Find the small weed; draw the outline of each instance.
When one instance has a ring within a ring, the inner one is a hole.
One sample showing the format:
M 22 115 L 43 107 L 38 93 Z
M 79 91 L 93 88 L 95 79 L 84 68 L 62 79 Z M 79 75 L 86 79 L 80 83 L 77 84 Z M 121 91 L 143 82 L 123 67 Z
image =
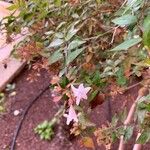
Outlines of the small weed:
M 13 84 L 8 84 L 6 85 L 6 89 L 4 90 L 9 91 L 13 91 L 14 90 L 16 86 L 14 82 Z
M 0 93 L 0 114 L 4 112 L 5 110 L 4 106 L 2 105 L 4 105 L 5 95 L 4 93 Z
M 34 129 L 35 133 L 39 134 L 41 139 L 44 140 L 51 140 L 54 134 L 53 127 L 50 122 L 46 121 L 44 121 L 44 122 L 40 124 Z

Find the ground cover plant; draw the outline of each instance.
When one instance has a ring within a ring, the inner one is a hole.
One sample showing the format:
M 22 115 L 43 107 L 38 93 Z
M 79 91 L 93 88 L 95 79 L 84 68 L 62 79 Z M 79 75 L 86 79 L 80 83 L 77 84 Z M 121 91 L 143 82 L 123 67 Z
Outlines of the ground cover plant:
M 14 51 L 12 55 L 27 61 L 29 65 L 36 69 L 45 68 L 49 71 L 53 70 L 55 74 L 51 80 L 50 87 L 52 91 L 53 101 L 60 104 L 60 109 L 53 119 L 42 123 L 35 128 L 35 132 L 39 134 L 41 139 L 50 140 L 55 134 L 53 129 L 60 119 L 66 119 L 66 123 L 70 128 L 70 134 L 77 136 L 82 136 L 84 145 L 94 149 L 94 144 L 91 137 L 91 133 L 95 135 L 97 139 L 97 143 L 106 145 L 106 149 L 111 149 L 111 144 L 120 138 L 119 150 L 122 150 L 124 143 L 131 138 L 134 130 L 139 132 L 135 146 L 136 149 L 150 140 L 149 129 L 149 107 L 150 103 L 149 93 L 145 95 L 149 87 L 149 68 L 150 62 L 149 58 L 150 52 L 150 4 L 148 0 L 127 0 L 115 4 L 111 1 L 105 0 L 28 0 L 30 1 L 18 0 L 8 8 L 18 14 L 17 16 L 10 15 L 1 21 L 1 27 L 7 34 L 7 42 L 11 41 L 11 37 L 15 34 L 21 33 L 21 30 L 27 30 L 28 34 L 24 40 L 14 47 Z M 127 86 L 134 76 L 142 79 L 139 84 L 143 85 L 134 104 L 132 106 L 128 115 L 126 110 L 121 111 L 119 115 L 115 115 L 110 122 L 103 126 L 98 128 L 90 120 L 89 115 L 93 108 L 92 103 L 99 97 L 104 97 L 107 87 L 111 84 L 115 88 L 110 93 L 111 96 L 117 92 L 122 93 L 132 87 Z M 134 115 L 134 122 L 131 121 Z M 39 63 L 33 63 L 37 61 Z

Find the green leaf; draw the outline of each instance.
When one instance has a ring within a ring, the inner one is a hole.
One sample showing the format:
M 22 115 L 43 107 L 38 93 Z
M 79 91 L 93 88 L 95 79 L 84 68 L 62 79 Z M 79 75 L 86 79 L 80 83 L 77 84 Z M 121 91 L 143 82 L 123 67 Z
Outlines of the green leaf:
M 65 88 L 69 83 L 69 81 L 67 77 L 65 76 L 63 76 L 60 81 L 60 83 L 59 83 L 62 88 Z
M 29 12 L 25 14 L 24 13 L 23 18 L 24 22 L 28 22 L 28 21 L 32 20 L 32 19 L 34 15 L 35 14 Z
M 114 52 L 117 51 L 127 50 L 131 47 L 141 42 L 142 40 L 142 38 L 138 37 L 140 38 L 136 38 L 128 40 L 125 41 L 111 50 L 109 50 Z
M 150 47 L 150 16 L 147 16 L 144 21 L 144 23 L 143 28 L 144 26 L 143 40 L 144 45 L 148 47 L 149 49 Z
M 6 89 L 4 90 L 9 91 L 13 91 L 15 89 L 16 85 L 15 83 L 11 84 L 7 84 L 6 86 Z
M 127 81 L 125 77 L 123 75 L 121 79 L 121 77 L 117 78 L 117 84 L 121 86 L 126 85 Z
M 67 50 L 68 48 L 68 50 L 72 50 L 80 46 L 86 42 L 87 41 L 77 40 L 79 39 L 72 41 L 68 46 Z
M 101 78 L 100 73 L 101 72 L 97 71 L 93 74 L 92 81 L 92 83 L 97 86 L 100 86 L 101 84 Z
M 146 109 L 149 113 L 150 111 L 150 104 L 147 104 L 146 107 Z
M 19 7 L 23 7 L 22 8 L 26 6 L 26 2 L 23 0 L 18 0 L 20 1 L 16 1 L 17 5 L 19 5 Z
M 146 109 L 147 105 L 145 102 L 142 102 L 138 104 L 138 109 L 141 110 L 142 110 Z
M 138 139 L 137 139 L 136 143 L 140 144 L 144 144 L 148 142 L 150 139 L 150 132 L 146 130 L 145 131 L 144 130 Z
M 129 10 L 130 9 L 133 11 L 138 11 L 136 10 L 141 9 L 139 8 L 143 5 L 144 1 L 142 0 L 128 0 L 126 4 L 126 9 L 124 10 L 125 12 Z
M 0 113 L 4 112 L 5 110 L 5 108 L 4 107 L 0 105 Z
M 64 34 L 60 32 L 56 32 L 55 35 L 56 38 L 62 39 L 64 36 Z
M 127 112 L 128 114 L 126 107 L 125 107 L 123 111 L 119 113 L 119 117 L 122 123 L 124 122 L 127 117 Z
M 61 77 L 65 74 L 66 70 L 66 68 L 63 68 L 59 73 L 59 77 Z
M 0 103 L 3 103 L 5 99 L 5 94 L 4 93 L 0 93 Z
M 138 121 L 141 125 L 143 122 L 147 111 L 145 110 L 138 110 L 137 113 Z
M 48 61 L 50 65 L 62 59 L 63 57 L 63 55 L 60 51 L 60 50 L 56 51 L 48 58 Z
M 87 127 L 94 127 L 96 125 L 88 119 L 83 113 L 79 113 L 79 116 L 78 116 L 80 124 Z
M 54 0 L 54 4 L 57 6 L 61 6 L 61 0 Z
M 117 124 L 119 120 L 118 116 L 116 114 L 112 117 L 111 126 L 116 127 Z
M 125 127 L 122 126 L 118 127 L 118 128 L 116 132 L 117 136 L 117 137 L 121 137 L 120 136 L 125 134 L 124 128 Z
M 126 130 L 125 131 L 124 137 L 125 141 L 129 140 L 131 137 L 132 136 L 134 127 L 132 126 L 127 126 Z
M 78 31 L 78 29 L 75 29 L 73 25 L 68 32 L 65 38 L 66 41 L 69 41 Z
M 92 92 L 89 98 L 89 102 L 92 102 L 99 92 L 98 90 L 94 90 L 96 91 Z
M 120 25 L 121 26 L 135 24 L 137 21 L 137 17 L 132 15 L 126 15 L 119 17 L 112 20 L 112 22 L 116 24 L 116 25 Z
M 148 99 L 147 95 L 146 97 L 142 97 L 142 98 L 138 100 L 136 111 L 136 114 L 138 119 L 138 123 L 141 124 L 144 122 L 144 119 L 147 112 L 146 108 L 146 104 L 145 103 Z
M 49 122 L 45 120 L 45 121 L 40 124 L 35 128 L 34 129 L 35 133 L 39 134 L 41 139 L 46 140 L 51 140 L 54 134 L 53 128 L 52 124 L 51 126 Z
M 121 86 L 125 85 L 127 82 L 127 81 L 124 75 L 123 68 L 120 68 L 117 72 L 116 74 L 117 78 L 117 84 Z
M 64 40 L 60 39 L 54 39 L 54 41 L 52 41 L 48 47 L 48 48 L 57 47 L 64 43 Z
M 96 0 L 97 4 L 100 4 L 102 1 L 103 0 Z
M 6 8 L 11 11 L 12 11 L 17 9 L 18 7 L 18 5 L 17 4 L 13 4 L 10 6 Z
M 115 132 L 112 132 L 111 135 L 112 141 L 115 142 L 116 142 L 117 138 L 117 136 Z
M 70 52 L 68 53 L 68 57 L 66 59 L 66 65 L 69 65 L 80 53 L 81 55 L 81 53 L 85 48 L 86 47 L 79 49 L 74 50 L 76 51 Z

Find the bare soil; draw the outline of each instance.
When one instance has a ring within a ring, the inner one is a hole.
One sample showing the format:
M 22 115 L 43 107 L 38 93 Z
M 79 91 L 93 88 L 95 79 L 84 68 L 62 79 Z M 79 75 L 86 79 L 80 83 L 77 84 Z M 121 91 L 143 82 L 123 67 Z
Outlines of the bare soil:
M 81 146 L 80 142 L 80 138 L 71 138 L 69 135 L 69 129 L 65 123 L 65 118 L 61 121 L 59 125 L 55 129 L 55 135 L 52 141 L 46 141 L 40 140 L 39 136 L 36 135 L 33 130 L 37 125 L 45 120 L 50 120 L 57 111 L 60 105 L 56 105 L 52 100 L 51 95 L 51 91 L 47 90 L 32 106 L 29 111 L 24 121 L 17 140 L 16 145 L 16 150 L 89 150 L 86 148 Z M 7 111 L 0 118 L 0 150 L 9 150 L 10 145 L 12 141 L 13 135 L 19 120 L 20 120 L 22 113 L 18 116 L 14 116 L 13 112 L 18 109 L 21 113 L 25 109 L 29 102 L 37 96 L 39 91 L 42 90 L 47 83 L 50 82 L 51 75 L 44 70 L 41 70 L 39 74 L 41 75 L 36 78 L 36 81 L 31 82 L 27 81 L 27 78 L 32 75 L 33 76 L 37 74 L 33 71 L 25 69 L 13 82 L 17 84 L 15 90 L 17 94 L 15 96 L 11 96 L 7 93 L 6 103 L 6 107 Z M 116 113 L 122 110 L 125 104 L 129 110 L 131 105 L 137 96 L 137 92 L 140 87 L 136 86 L 122 95 L 118 95 L 113 98 L 110 98 L 111 102 L 112 110 L 112 114 Z M 91 120 L 98 126 L 105 124 L 109 117 L 108 108 L 108 103 L 107 99 L 103 104 L 99 105 L 95 108 L 93 110 L 91 114 Z M 135 137 L 126 146 L 126 150 L 131 150 L 133 146 L 134 141 Z M 113 145 L 112 150 L 117 150 L 118 142 Z M 96 145 L 96 150 L 104 150 L 104 147 L 100 147 Z M 148 150 L 150 149 L 149 145 L 144 146 L 144 150 Z M 94 139 L 95 143 L 96 143 L 95 137 Z

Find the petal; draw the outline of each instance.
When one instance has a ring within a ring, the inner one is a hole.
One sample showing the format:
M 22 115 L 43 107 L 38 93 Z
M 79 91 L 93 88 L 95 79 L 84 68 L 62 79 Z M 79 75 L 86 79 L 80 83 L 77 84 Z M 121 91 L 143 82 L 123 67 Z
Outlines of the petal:
M 69 109 L 69 115 L 71 115 L 75 114 L 75 111 L 72 104 Z
M 91 87 L 86 87 L 86 88 L 82 85 L 84 84 L 80 84 L 78 88 L 79 91 L 81 92 L 81 91 L 86 93 L 86 94 L 90 91 Z
M 83 99 L 87 99 L 87 94 L 91 88 L 92 87 L 87 87 L 86 89 L 83 85 L 83 83 L 80 87 L 80 92 L 81 96 Z
M 78 90 L 83 90 L 84 88 L 83 84 L 80 84 L 78 88 Z
M 64 117 L 68 118 L 67 119 L 66 124 L 69 125 L 71 121 L 79 122 L 78 121 L 78 119 L 75 111 L 72 105 L 71 105 L 69 109 L 69 113 L 68 114 L 64 114 Z
M 69 111 L 69 116 L 71 120 L 77 121 L 78 120 L 77 117 L 76 113 L 72 105 L 71 104 Z
M 86 87 L 85 89 L 86 95 L 91 89 L 91 87 Z
M 82 97 L 83 99 L 87 99 L 87 97 L 86 93 L 82 93 Z
M 66 118 L 67 118 L 66 123 L 68 126 L 72 120 L 71 119 L 68 114 L 67 114 L 62 115 Z
M 67 118 L 68 116 L 68 114 L 64 114 L 63 116 Z
M 66 124 L 69 125 L 72 120 L 68 114 L 64 114 L 63 116 L 67 118 Z
M 69 125 L 72 120 L 71 118 L 67 118 L 66 124 Z

